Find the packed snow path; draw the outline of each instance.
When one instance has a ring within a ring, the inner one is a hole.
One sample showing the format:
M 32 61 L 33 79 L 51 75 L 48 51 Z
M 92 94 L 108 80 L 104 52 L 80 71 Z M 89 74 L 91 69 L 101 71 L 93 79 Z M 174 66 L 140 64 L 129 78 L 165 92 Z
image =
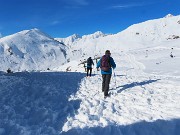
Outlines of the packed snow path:
M 77 134 L 98 134 L 95 132 L 99 132 L 104 135 L 115 134 L 123 135 L 127 133 L 127 134 L 142 135 L 146 133 L 149 134 L 167 135 L 171 134 L 176 134 L 180 132 L 177 128 L 178 128 L 179 120 L 174 120 L 180 118 L 180 107 L 179 103 L 180 99 L 180 86 L 177 86 L 168 80 L 164 80 L 157 76 L 149 75 L 143 72 L 144 66 L 140 63 L 136 61 L 133 55 L 128 54 L 124 53 L 123 55 L 119 56 L 115 56 L 117 64 L 119 68 L 114 71 L 115 75 L 112 76 L 111 80 L 110 89 L 111 97 L 104 99 L 103 93 L 101 89 L 101 75 L 96 75 L 90 78 L 85 78 L 82 80 L 80 88 L 75 95 L 70 98 L 70 100 L 81 100 L 80 108 L 76 112 L 75 116 L 69 117 L 62 130 L 66 132 L 71 130 L 74 135 L 76 131 Z M 169 121 L 173 120 L 173 124 L 167 124 L 166 120 Z M 173 130 L 166 130 L 171 128 Z M 156 127 L 158 125 L 159 129 Z

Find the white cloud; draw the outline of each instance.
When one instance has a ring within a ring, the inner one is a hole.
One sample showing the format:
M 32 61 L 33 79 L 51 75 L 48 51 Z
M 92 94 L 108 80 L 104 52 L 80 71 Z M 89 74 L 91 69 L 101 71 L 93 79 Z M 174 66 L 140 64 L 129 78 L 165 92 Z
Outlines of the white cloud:
M 121 4 L 123 5 L 117 5 L 109 7 L 109 9 L 119 9 L 130 8 L 137 7 L 144 6 L 152 4 L 155 4 L 151 2 L 152 3 L 148 2 L 150 3 L 141 3 L 131 4 L 133 3 L 129 4 L 123 4 L 125 5 Z
M 56 21 L 51 22 L 51 25 L 55 25 L 60 23 L 60 22 L 56 20 Z
M 143 4 L 130 4 L 126 5 L 119 5 L 109 7 L 112 9 L 118 9 L 129 8 L 134 7 L 143 6 Z
M 64 2 L 72 7 L 72 6 L 75 7 L 80 6 L 84 6 L 89 5 L 89 4 L 88 0 L 63 0 Z
M 89 4 L 87 0 L 72 0 L 73 2 L 79 5 L 88 5 Z

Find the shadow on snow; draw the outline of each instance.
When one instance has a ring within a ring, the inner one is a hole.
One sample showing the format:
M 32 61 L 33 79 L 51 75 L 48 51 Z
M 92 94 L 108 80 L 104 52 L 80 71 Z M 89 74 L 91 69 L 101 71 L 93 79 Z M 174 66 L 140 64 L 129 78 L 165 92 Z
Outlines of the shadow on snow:
M 26 134 L 34 135 L 45 134 L 52 135 L 56 135 L 60 133 L 62 127 L 66 121 L 68 115 L 73 115 L 79 107 L 81 101 L 76 100 L 68 101 L 70 95 L 75 94 L 78 90 L 81 79 L 85 77 L 85 74 L 72 72 L 34 72 L 30 73 L 22 72 L 17 73 L 9 74 L 0 74 L 0 108 L 1 106 L 0 113 L 0 135 L 28 135 Z
M 140 82 L 133 82 L 129 84 L 122 85 L 117 87 L 116 89 L 118 89 L 117 93 L 120 93 L 125 90 L 131 88 L 138 86 L 142 86 L 141 87 L 148 84 L 153 83 L 161 79 L 157 79 L 155 80 L 148 80 Z M 119 88 L 120 88 L 120 89 L 119 90 Z
M 136 123 L 135 123 L 128 125 L 109 125 L 105 127 L 96 127 L 80 129 L 73 129 L 66 132 L 63 132 L 63 135 L 180 135 L 180 128 L 179 130 L 180 124 L 180 119 L 173 119 L 171 120 L 157 120 L 153 122 L 149 122 L 143 121 Z

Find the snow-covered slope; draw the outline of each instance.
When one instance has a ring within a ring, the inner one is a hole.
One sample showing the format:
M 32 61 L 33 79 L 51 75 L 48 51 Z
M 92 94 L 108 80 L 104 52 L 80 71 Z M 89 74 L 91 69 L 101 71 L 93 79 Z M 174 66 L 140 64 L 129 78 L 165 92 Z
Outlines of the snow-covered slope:
M 96 42 L 101 41 L 103 37 L 107 37 L 108 35 L 109 34 L 105 34 L 100 31 L 98 31 L 92 34 L 86 35 L 85 35 L 81 37 L 77 35 L 76 34 L 66 38 L 56 38 L 56 40 L 57 40 L 64 43 L 65 44 L 69 47 L 69 54 L 68 52 L 71 61 L 74 60 L 76 60 L 80 58 L 81 60 L 88 55 L 91 55 L 95 53 L 94 51 L 96 50 L 96 46 L 97 46 Z
M 80 40 L 84 40 L 84 41 L 92 39 L 95 39 L 101 37 L 107 36 L 108 35 L 101 32 L 102 31 L 98 31 L 92 34 L 80 36 L 78 34 L 74 34 L 66 38 L 54 38 L 60 42 L 62 42 L 67 45 L 72 45 L 72 43 L 77 42 Z
M 180 16 L 176 16 L 168 15 L 166 17 L 158 19 L 152 20 L 151 20 L 137 24 L 135 24 L 129 27 L 123 31 L 113 35 L 108 35 L 104 36 L 104 34 L 98 32 L 98 35 L 103 35 L 101 36 L 96 36 L 99 38 L 92 38 L 92 35 L 86 36 L 72 41 L 74 42 L 68 42 L 68 43 L 71 47 L 71 59 L 74 59 L 81 58 L 81 60 L 90 56 L 93 57 L 95 56 L 104 54 L 105 50 L 109 49 L 113 52 L 120 52 L 126 50 L 134 49 L 145 48 L 156 46 L 157 46 L 162 43 L 166 44 L 168 42 L 174 42 L 174 40 L 180 39 Z
M 172 40 L 173 39 L 180 38 L 180 30 L 179 32 L 180 26 L 180 16 L 176 16 L 168 15 L 165 17 L 160 19 L 150 20 L 142 23 L 136 24 L 133 25 L 128 28 L 122 32 L 118 33 L 117 35 L 122 39 L 119 39 L 124 41 L 130 39 L 129 41 L 133 43 L 135 42 L 136 44 L 138 43 L 142 46 L 147 46 L 152 47 L 152 45 L 155 45 L 164 41 Z
M 179 89 L 180 90 L 179 85 L 174 86 L 174 84 L 167 80 L 162 79 L 156 76 L 156 77 L 145 75 L 140 74 L 137 72 L 135 72 L 136 76 L 134 76 L 134 70 L 129 71 L 123 70 L 121 75 L 117 72 L 116 76 L 112 78 L 111 87 L 112 94 L 110 98 L 103 100 L 103 94 L 101 91 L 101 76 L 95 76 L 91 78 L 83 80 L 79 89 L 75 96 L 73 95 L 70 99 L 70 101 L 75 101 L 80 100 L 81 102 L 80 106 L 75 115 L 68 117 L 66 122 L 63 127 L 63 131 L 68 133 L 85 134 L 89 133 L 97 135 L 100 133 L 104 135 L 114 134 L 114 135 L 118 134 L 127 135 L 131 134 L 138 135 L 150 134 L 159 135 L 173 135 L 180 133 L 178 126 L 180 123 L 179 119 L 180 117 L 178 100 L 180 97 Z
M 9 36 L 0 39 L 0 69 L 4 71 L 8 69 L 9 68 L 14 71 L 33 70 L 45 70 L 48 68 L 52 69 L 53 68 L 57 67 L 65 63 L 66 61 L 66 46 L 55 40 L 46 34 L 37 29 L 32 29 L 30 30 L 25 30 Z
M 56 40 L 67 45 L 68 46 L 74 42 L 82 38 L 78 35 L 76 34 L 74 34 L 66 38 L 55 38 Z

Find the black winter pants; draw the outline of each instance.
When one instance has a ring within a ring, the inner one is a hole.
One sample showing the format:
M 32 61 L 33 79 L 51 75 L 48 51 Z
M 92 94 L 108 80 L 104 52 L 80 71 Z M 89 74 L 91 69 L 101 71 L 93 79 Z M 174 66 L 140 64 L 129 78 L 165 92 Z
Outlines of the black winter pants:
M 92 70 L 92 68 L 88 67 L 87 68 L 87 77 L 88 75 L 91 76 Z M 89 73 L 90 70 L 90 75 Z
M 109 87 L 111 76 L 111 74 L 103 74 L 102 77 L 103 81 L 102 82 L 102 91 L 104 92 L 104 96 L 107 96 L 108 95 Z

